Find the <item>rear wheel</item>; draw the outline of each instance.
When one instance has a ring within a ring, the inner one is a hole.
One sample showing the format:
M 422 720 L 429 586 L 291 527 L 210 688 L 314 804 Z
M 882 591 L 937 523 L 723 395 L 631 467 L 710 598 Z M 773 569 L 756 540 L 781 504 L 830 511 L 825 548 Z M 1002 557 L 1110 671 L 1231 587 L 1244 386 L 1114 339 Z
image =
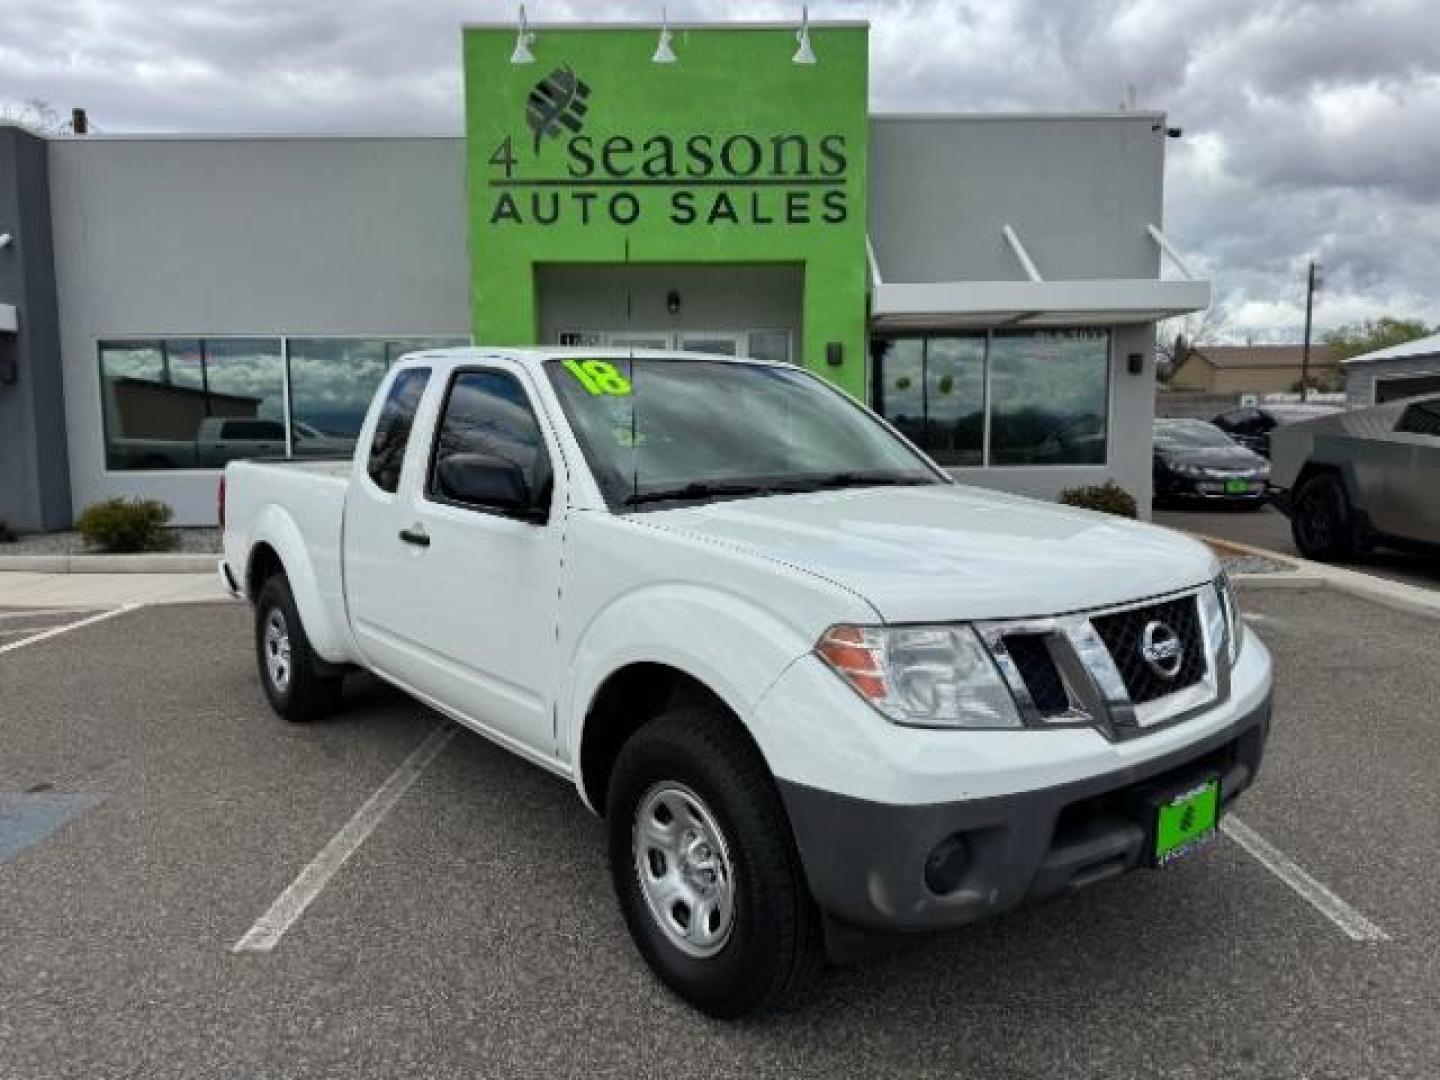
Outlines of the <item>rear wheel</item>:
M 257 598 L 255 610 L 255 638 L 258 668 L 262 684 L 273 709 L 281 716 L 293 722 L 303 722 L 321 718 L 334 710 L 340 699 L 344 677 L 324 672 L 322 662 L 314 652 L 299 616 L 288 581 L 282 573 L 266 580 Z
M 1291 513 L 1292 533 L 1297 549 L 1306 558 L 1324 561 L 1344 560 L 1355 556 L 1359 547 L 1357 526 L 1347 493 L 1340 478 L 1332 473 L 1323 473 L 1306 480 L 1295 494 Z
M 637 947 L 654 972 L 682 998 L 713 1017 L 736 1018 L 779 1006 L 813 977 L 821 955 L 819 917 L 806 885 L 780 796 L 761 758 L 724 710 L 707 704 L 677 707 L 641 728 L 622 748 L 610 783 L 607 810 L 611 872 L 621 909 Z

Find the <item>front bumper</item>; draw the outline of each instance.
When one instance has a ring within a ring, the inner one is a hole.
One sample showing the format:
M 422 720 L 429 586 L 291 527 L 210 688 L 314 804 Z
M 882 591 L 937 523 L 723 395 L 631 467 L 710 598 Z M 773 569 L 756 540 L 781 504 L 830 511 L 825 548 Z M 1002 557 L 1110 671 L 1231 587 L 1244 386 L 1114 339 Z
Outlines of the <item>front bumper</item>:
M 1242 492 L 1230 492 L 1225 490 L 1225 481 L 1175 476 L 1167 482 L 1157 486 L 1157 494 L 1163 497 L 1221 502 L 1246 503 L 1266 502 L 1271 496 L 1270 484 L 1262 480 L 1254 480 L 1252 489 Z
M 909 805 L 878 803 L 782 780 L 780 786 L 812 892 L 822 911 L 845 927 L 866 931 L 914 931 L 956 926 L 1020 905 L 1052 897 L 1124 872 L 1146 862 L 1148 831 L 1142 799 L 1153 786 L 1176 788 L 1211 773 L 1220 777 L 1222 809 L 1255 780 L 1269 730 L 1271 705 L 1268 693 L 1229 726 L 1183 748 L 1112 772 L 1037 790 L 962 801 Z M 945 840 L 963 836 L 965 862 L 956 887 L 939 894 L 926 883 L 927 862 Z

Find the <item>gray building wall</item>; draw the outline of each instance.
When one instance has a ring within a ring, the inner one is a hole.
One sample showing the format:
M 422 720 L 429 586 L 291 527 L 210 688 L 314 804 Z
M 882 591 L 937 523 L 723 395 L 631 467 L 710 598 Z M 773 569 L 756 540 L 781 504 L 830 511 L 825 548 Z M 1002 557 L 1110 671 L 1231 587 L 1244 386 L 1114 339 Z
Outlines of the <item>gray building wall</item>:
M 12 243 L 0 251 L 0 302 L 17 308 L 18 333 L 0 332 L 0 519 L 18 532 L 60 528 L 69 523 L 69 479 L 50 223 L 50 200 L 46 142 L 15 127 L 0 127 L 0 234 L 10 234 Z
M 261 335 L 401 336 L 469 333 L 463 140 L 456 138 L 111 138 L 88 136 L 50 141 L 50 173 L 73 508 L 119 494 L 160 498 L 174 506 L 177 523 L 213 523 L 217 472 L 106 472 L 96 341 L 110 336 Z
M 1045 280 L 1146 279 L 1159 277 L 1161 255 L 1146 226 L 1162 227 L 1165 118 L 1161 113 L 1123 112 L 1100 114 L 1048 115 L 875 116 L 870 125 L 868 227 L 878 269 L 886 283 L 1025 280 L 1024 270 L 1004 238 L 1002 228 L 1011 225 Z M 1112 480 L 1129 490 L 1147 516 L 1152 486 L 1151 448 L 1155 382 L 1153 324 L 1112 326 L 1111 401 L 1108 460 L 1105 466 L 1022 467 L 951 470 L 963 481 L 1049 499 L 1066 487 Z M 1132 352 L 1142 355 L 1142 374 L 1128 374 L 1127 359 Z
M 1000 233 L 1010 223 L 1046 280 L 1157 277 L 1160 253 L 1146 231 L 1147 224 L 1161 225 L 1165 134 L 1163 114 L 1138 112 L 1063 116 L 986 115 L 930 117 L 876 116 L 870 124 L 868 226 L 878 265 L 886 282 L 909 283 L 967 280 L 1022 280 L 1025 274 Z

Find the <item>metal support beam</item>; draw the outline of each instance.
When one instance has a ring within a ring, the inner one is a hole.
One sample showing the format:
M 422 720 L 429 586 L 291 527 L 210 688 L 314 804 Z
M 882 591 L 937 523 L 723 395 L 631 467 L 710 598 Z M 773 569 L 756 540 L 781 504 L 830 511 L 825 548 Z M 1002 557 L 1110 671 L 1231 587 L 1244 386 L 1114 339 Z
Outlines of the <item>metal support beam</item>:
M 1194 280 L 1194 276 L 1161 231 L 1152 223 L 1147 226 L 1147 232 L 1161 250 L 1186 280 Z
M 1007 223 L 1002 226 L 1002 233 L 1013 253 L 1021 265 L 1030 281 L 1038 283 L 1044 281 L 1036 266 L 1012 226 Z

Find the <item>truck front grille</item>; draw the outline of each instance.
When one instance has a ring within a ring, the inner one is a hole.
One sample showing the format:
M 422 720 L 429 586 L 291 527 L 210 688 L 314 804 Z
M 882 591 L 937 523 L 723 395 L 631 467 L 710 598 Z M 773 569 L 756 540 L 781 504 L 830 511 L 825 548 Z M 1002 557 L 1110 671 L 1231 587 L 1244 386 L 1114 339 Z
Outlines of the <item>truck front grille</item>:
M 1006 634 L 1004 644 L 1022 679 L 1039 714 L 1043 717 L 1058 716 L 1067 713 L 1071 704 L 1063 681 L 1050 650 L 1048 640 L 1051 635 L 1031 633 Z
M 1229 672 L 1216 629 L 1224 620 L 1217 593 L 1209 587 L 1121 608 L 980 623 L 975 626 L 1012 693 L 1024 723 L 1038 727 L 1093 725 L 1111 740 L 1134 737 L 1207 708 L 1228 694 Z
M 1193 685 L 1205 675 L 1206 663 L 1195 598 L 1188 596 L 1153 605 L 1096 617 L 1090 620 L 1115 662 L 1133 704 L 1144 704 Z M 1156 622 L 1178 637 L 1180 645 L 1180 663 L 1173 677 L 1165 677 L 1143 655 L 1145 629 Z

